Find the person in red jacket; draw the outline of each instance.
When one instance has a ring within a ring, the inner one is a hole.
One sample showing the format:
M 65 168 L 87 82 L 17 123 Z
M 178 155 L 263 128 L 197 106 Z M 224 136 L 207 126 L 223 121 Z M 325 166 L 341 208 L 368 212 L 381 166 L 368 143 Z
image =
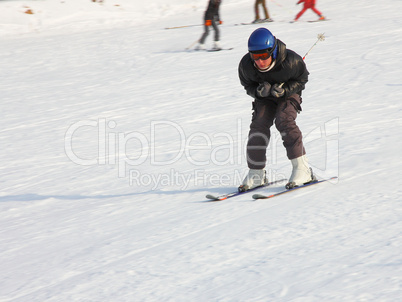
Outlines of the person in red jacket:
M 297 15 L 294 20 L 295 21 L 296 21 L 304 14 L 306 10 L 311 9 L 319 16 L 319 20 L 325 20 L 325 18 L 319 10 L 315 8 L 316 1 L 314 0 L 299 0 L 299 2 L 297 2 L 297 5 L 304 2 L 304 4 L 303 8 Z

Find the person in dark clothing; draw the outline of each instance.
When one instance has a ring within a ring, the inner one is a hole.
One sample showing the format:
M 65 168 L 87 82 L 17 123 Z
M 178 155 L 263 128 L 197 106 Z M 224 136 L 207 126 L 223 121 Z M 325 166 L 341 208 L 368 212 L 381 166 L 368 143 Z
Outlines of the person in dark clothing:
M 266 5 L 266 1 L 264 0 L 256 0 L 255 3 L 254 7 L 255 15 L 255 19 L 252 23 L 270 22 L 274 21 L 270 18 L 269 13 Z M 259 9 L 259 5 L 261 5 L 265 16 L 265 19 L 260 19 Z
M 302 134 L 295 121 L 298 113 L 300 113 L 302 100 L 301 96 L 307 82 L 309 73 L 301 56 L 289 49 L 266 28 L 258 28 L 250 36 L 248 42 L 248 53 L 241 59 L 238 70 L 240 82 L 247 94 L 254 98 L 252 119 L 247 146 L 247 163 L 250 170 L 239 189 L 241 191 L 245 191 L 263 184 L 267 182 L 265 169 L 266 161 L 266 151 L 270 138 L 270 128 L 274 124 L 282 136 L 283 144 L 286 149 L 287 156 L 291 161 L 293 168 L 292 174 L 286 187 L 290 188 L 310 182 L 315 179 L 307 161 L 305 149 L 302 140 Z
M 208 6 L 205 12 L 204 17 L 204 32 L 199 40 L 197 47 L 196 45 L 196 50 L 200 50 L 205 49 L 205 43 L 206 39 L 209 34 L 210 26 L 212 26 L 215 32 L 214 42 L 213 49 L 217 50 L 221 49 L 220 42 L 220 33 L 218 25 L 222 23 L 219 12 L 220 5 L 222 1 L 220 0 L 209 0 Z

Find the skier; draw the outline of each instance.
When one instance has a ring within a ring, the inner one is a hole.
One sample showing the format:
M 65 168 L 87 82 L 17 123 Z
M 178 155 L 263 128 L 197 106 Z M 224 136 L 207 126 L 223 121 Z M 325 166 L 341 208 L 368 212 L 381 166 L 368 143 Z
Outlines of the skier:
M 268 10 L 266 5 L 266 1 L 264 0 L 256 0 L 255 3 L 254 7 L 255 13 L 255 20 L 251 23 L 273 22 L 271 21 L 274 21 L 270 18 Z M 265 19 L 260 19 L 259 12 L 259 5 L 261 5 L 265 16 Z
M 300 113 L 302 100 L 301 95 L 307 81 L 309 73 L 301 56 L 289 49 L 266 28 L 258 28 L 250 36 L 248 42 L 248 53 L 241 59 L 238 70 L 239 79 L 247 94 L 254 98 L 252 122 L 251 122 L 247 146 L 247 163 L 250 170 L 238 190 L 245 191 L 263 184 L 267 182 L 265 169 L 266 159 L 266 151 L 270 137 L 270 127 L 274 124 L 281 134 L 284 146 L 293 168 L 291 176 L 286 186 L 289 189 L 316 180 L 308 163 L 302 140 L 302 134 L 295 121 L 298 113 Z
M 216 50 L 220 50 L 221 48 L 219 40 L 220 40 L 220 32 L 218 28 L 218 24 L 222 24 L 223 23 L 220 19 L 219 11 L 220 5 L 222 1 L 220 0 L 209 0 L 209 3 L 204 15 L 204 32 L 201 37 L 196 47 L 196 50 L 201 50 L 205 49 L 205 41 L 209 33 L 209 29 L 211 25 L 215 32 L 214 42 L 213 49 Z
M 325 20 L 325 18 L 319 10 L 315 8 L 315 5 L 316 1 L 314 0 L 299 0 L 297 3 L 297 5 L 304 2 L 304 4 L 303 8 L 296 16 L 294 20 L 295 21 L 296 21 L 304 14 L 306 10 L 311 9 L 319 16 L 319 20 Z

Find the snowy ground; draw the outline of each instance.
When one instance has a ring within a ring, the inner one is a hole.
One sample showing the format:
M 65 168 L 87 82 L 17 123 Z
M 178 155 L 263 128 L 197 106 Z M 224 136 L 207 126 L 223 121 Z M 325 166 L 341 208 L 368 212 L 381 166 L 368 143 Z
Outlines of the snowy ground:
M 173 0 L 169 1 L 107 0 L 102 4 L 82 0 L 0 1 L 0 65 L 2 69 L 0 87 L 2 115 L 0 131 L 1 156 L 0 179 L 0 301 L 337 301 L 398 301 L 402 295 L 402 184 L 400 177 L 402 71 L 400 66 L 402 46 L 402 1 L 386 0 L 370 4 L 363 0 L 318 1 L 317 6 L 331 21 L 308 23 L 317 16 L 307 11 L 299 23 L 289 24 L 300 8 L 295 0 L 267 1 L 274 22 L 268 28 L 290 48 L 304 55 L 317 39 L 318 33 L 325 33 L 326 40 L 318 43 L 305 60 L 311 75 L 303 96 L 303 112 L 298 118 L 311 164 L 319 177 L 339 175 L 339 182 L 322 184 L 269 200 L 253 201 L 249 195 L 217 203 L 204 203 L 206 193 L 224 193 L 235 189 L 247 170 L 244 153 L 251 113 L 251 98 L 246 95 L 237 78 L 237 64 L 247 50 L 247 38 L 258 25 L 234 26 L 253 19 L 252 1 L 240 0 L 224 1 L 222 5 L 222 44 L 234 50 L 211 53 L 185 52 L 185 48 L 201 37 L 202 28 L 198 26 L 168 30 L 164 27 L 200 24 L 207 1 Z M 277 131 L 273 130 L 267 169 L 271 179 L 289 177 L 291 169 Z M 29 8 L 34 14 L 24 14 Z

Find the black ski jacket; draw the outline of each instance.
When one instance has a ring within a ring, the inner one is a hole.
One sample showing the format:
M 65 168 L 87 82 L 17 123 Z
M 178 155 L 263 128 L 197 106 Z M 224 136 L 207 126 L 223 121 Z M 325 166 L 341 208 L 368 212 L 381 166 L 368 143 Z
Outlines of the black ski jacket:
M 244 87 L 248 95 L 258 100 L 264 101 L 268 100 L 277 101 L 285 99 L 293 94 L 301 95 L 306 83 L 308 82 L 308 77 L 309 73 L 301 56 L 289 49 L 287 49 L 285 44 L 278 39 L 277 41 L 278 49 L 277 57 L 275 61 L 275 66 L 270 70 L 266 72 L 261 72 L 256 66 L 249 53 L 243 56 L 240 62 L 238 70 L 240 81 Z M 257 87 L 264 82 L 269 82 L 271 85 L 284 83 L 285 95 L 281 98 L 275 98 L 271 95 L 265 98 L 261 98 L 257 96 L 256 91 Z
M 207 20 L 213 20 L 217 21 L 220 20 L 219 9 L 221 2 L 221 0 L 210 0 L 208 6 L 207 10 L 205 12 L 204 19 Z

